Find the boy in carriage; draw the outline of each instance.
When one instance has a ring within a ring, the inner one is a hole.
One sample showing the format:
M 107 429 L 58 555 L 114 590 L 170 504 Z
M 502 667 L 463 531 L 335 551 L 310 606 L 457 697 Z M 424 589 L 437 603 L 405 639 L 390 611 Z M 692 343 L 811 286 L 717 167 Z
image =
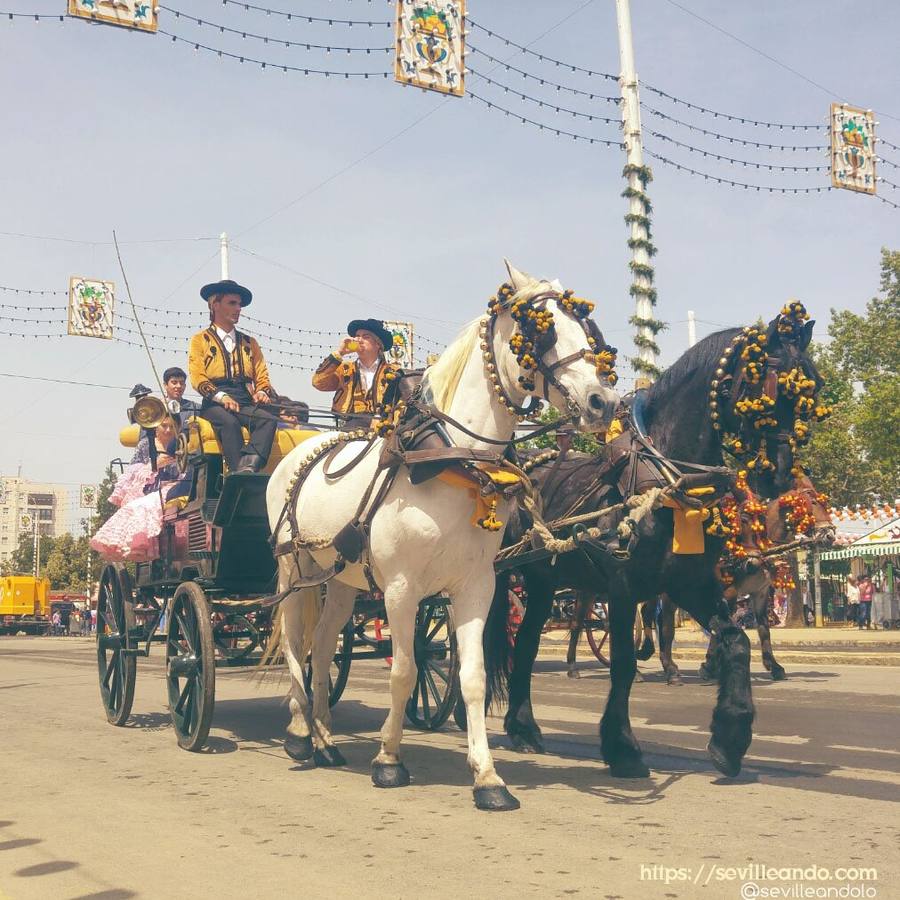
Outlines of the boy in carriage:
M 272 391 L 268 370 L 257 340 L 236 330 L 236 326 L 243 308 L 252 302 L 251 291 L 229 279 L 204 285 L 199 294 L 208 303 L 211 325 L 191 338 L 189 353 L 189 373 L 192 386 L 203 398 L 199 415 L 211 423 L 219 440 L 229 472 L 259 472 L 265 465 L 269 457 L 279 418 L 259 405 L 269 403 Z M 243 445 L 242 425 L 247 427 L 250 434 L 249 444 Z

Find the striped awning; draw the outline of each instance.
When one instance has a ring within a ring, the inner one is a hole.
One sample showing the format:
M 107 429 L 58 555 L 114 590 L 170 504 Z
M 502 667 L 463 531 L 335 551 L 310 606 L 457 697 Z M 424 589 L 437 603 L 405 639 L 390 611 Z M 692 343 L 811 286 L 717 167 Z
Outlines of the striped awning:
M 841 559 L 863 557 L 872 557 L 896 555 L 900 555 L 900 541 L 890 541 L 886 542 L 856 543 L 838 550 L 827 551 L 820 554 L 820 560 L 826 560 Z

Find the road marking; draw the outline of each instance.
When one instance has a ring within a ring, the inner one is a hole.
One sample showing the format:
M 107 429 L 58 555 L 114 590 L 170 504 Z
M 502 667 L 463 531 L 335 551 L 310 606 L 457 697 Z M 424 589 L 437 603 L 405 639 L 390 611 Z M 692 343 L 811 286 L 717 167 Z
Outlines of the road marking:
M 866 753 L 879 753 L 900 756 L 900 750 L 869 747 L 864 747 L 845 745 L 829 745 L 829 749 Z

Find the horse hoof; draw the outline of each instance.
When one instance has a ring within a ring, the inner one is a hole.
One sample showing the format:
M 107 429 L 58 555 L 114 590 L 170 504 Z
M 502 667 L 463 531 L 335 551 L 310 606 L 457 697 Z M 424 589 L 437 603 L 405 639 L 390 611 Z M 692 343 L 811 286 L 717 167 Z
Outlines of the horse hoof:
M 644 683 L 644 678 L 642 674 L 639 670 L 636 670 L 633 680 L 633 683 Z
M 653 641 L 648 639 L 645 639 L 641 647 L 636 651 L 635 655 L 637 660 L 644 661 L 651 659 L 655 652 L 655 647 Z
M 346 760 L 337 748 L 333 746 L 326 746 L 321 749 L 316 749 L 313 754 L 314 762 L 317 767 L 340 767 L 346 765 Z
M 712 739 L 707 745 L 707 749 L 714 765 L 718 771 L 727 777 L 732 778 L 736 777 L 741 771 L 741 764 L 740 760 L 735 761 L 716 744 Z
M 638 778 L 646 778 L 650 776 L 650 770 L 640 757 L 631 757 L 609 764 L 610 775 L 615 778 L 633 779 Z
M 408 786 L 410 782 L 410 775 L 403 762 L 392 764 L 388 763 L 372 762 L 372 783 L 379 788 L 395 788 Z
M 567 677 L 571 679 L 576 679 L 580 678 L 580 671 L 576 668 L 572 668 L 567 670 Z
M 707 682 L 711 682 L 716 680 L 714 675 L 711 672 L 705 665 L 701 664 L 698 671 L 698 674 L 702 681 Z
M 520 803 L 508 790 L 503 784 L 497 786 L 477 787 L 473 789 L 475 806 L 480 810 L 491 811 L 512 811 L 520 808 Z
M 682 677 L 679 673 L 675 673 L 668 676 L 667 680 L 667 684 L 670 685 L 683 686 L 684 684 Z
M 785 670 L 782 666 L 773 667 L 771 672 L 773 680 L 776 681 L 787 680 L 787 675 Z
M 310 759 L 314 753 L 312 740 L 310 736 L 300 737 L 289 734 L 284 742 L 284 747 L 285 751 L 290 758 L 297 761 L 302 761 Z
M 541 739 L 532 735 L 515 734 L 509 735 L 513 749 L 519 752 L 541 754 L 545 753 L 545 749 Z

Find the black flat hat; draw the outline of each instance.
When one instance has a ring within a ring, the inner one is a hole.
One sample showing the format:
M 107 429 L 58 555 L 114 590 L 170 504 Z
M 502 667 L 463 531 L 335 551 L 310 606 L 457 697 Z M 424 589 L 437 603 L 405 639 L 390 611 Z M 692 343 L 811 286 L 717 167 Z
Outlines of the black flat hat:
M 350 322 L 347 327 L 348 336 L 355 337 L 359 330 L 368 330 L 379 338 L 385 351 L 389 350 L 393 343 L 393 334 L 386 328 L 381 320 L 371 319 L 355 319 Z
M 226 279 L 203 286 L 200 291 L 201 296 L 206 302 L 214 295 L 236 294 L 241 297 L 241 306 L 244 307 L 248 305 L 252 302 L 252 292 L 247 288 L 230 279 Z

